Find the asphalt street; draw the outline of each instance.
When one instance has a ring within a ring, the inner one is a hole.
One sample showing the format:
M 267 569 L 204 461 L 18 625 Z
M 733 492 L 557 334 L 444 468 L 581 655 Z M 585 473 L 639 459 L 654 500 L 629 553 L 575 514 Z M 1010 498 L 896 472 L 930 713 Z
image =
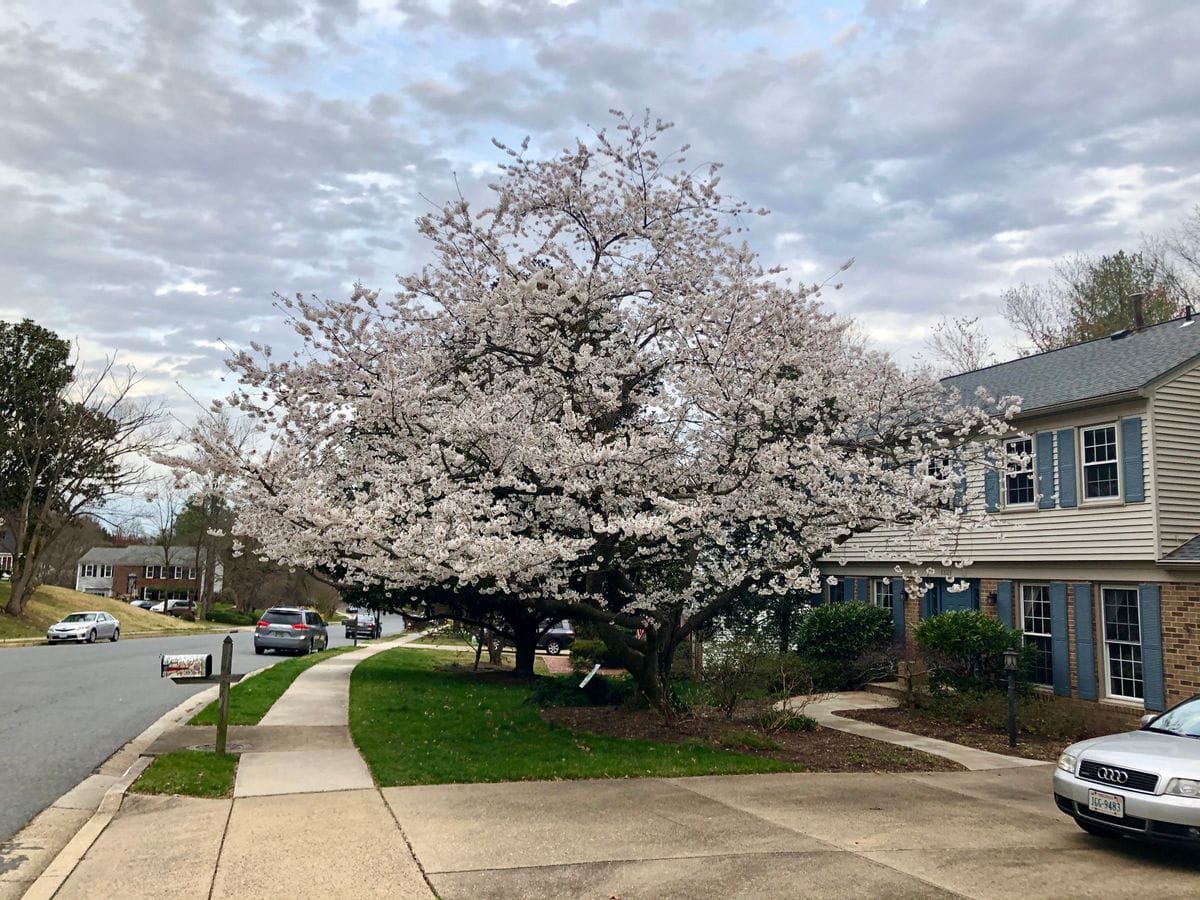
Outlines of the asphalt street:
M 123 639 L 116 643 L 44 646 L 0 649 L 0 841 L 6 841 L 30 819 L 93 772 L 102 762 L 169 710 L 205 686 L 181 686 L 159 676 L 159 656 L 165 653 L 212 653 L 215 667 L 219 663 L 222 633 L 161 638 Z M 260 657 L 253 652 L 251 632 L 234 634 L 233 672 L 246 673 L 288 658 L 272 653 Z M 384 616 L 383 635 L 395 634 L 400 629 L 399 616 Z M 346 645 L 342 627 L 330 627 L 330 647 Z

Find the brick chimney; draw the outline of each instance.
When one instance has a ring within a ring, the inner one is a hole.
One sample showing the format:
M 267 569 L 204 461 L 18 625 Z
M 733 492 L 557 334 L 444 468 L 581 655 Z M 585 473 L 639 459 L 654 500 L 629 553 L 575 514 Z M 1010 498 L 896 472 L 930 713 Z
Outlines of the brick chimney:
M 1138 332 L 1144 329 L 1145 325 L 1143 303 L 1145 296 L 1145 292 L 1137 292 L 1127 296 L 1131 304 L 1133 321 L 1133 331 Z

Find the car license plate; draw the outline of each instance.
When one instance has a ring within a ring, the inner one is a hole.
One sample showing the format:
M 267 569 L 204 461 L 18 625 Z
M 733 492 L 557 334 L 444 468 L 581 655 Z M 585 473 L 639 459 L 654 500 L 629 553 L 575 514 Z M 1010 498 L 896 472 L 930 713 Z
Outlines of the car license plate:
M 1123 796 L 1089 789 L 1088 806 L 1089 811 L 1101 813 L 1105 815 L 1117 818 L 1124 818 Z

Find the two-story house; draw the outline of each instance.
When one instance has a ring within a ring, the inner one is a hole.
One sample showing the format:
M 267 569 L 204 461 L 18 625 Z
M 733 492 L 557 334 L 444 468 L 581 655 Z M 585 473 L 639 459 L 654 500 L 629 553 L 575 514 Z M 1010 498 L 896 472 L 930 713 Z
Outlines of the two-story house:
M 1200 691 L 1200 329 L 1189 314 L 1183 318 L 950 377 L 942 382 L 969 400 L 979 386 L 993 396 L 1019 395 L 1022 404 L 1005 448 L 1021 462 L 968 469 L 963 519 L 990 520 L 990 526 L 964 529 L 954 553 L 971 564 L 956 570 L 902 529 L 881 530 L 856 537 L 822 562 L 822 572 L 838 580 L 825 588 L 827 601 L 856 599 L 889 607 L 909 652 L 914 651 L 913 628 L 921 618 L 949 609 L 979 609 L 1024 632 L 1024 641 L 1038 649 L 1034 679 L 1059 695 L 1157 710 Z M 896 573 L 920 573 L 932 587 L 915 597 Z
M 161 547 L 149 545 L 133 545 L 125 547 L 94 547 L 81 557 L 77 567 L 76 590 L 100 596 L 135 598 L 153 601 L 195 598 L 202 588 L 205 575 L 205 558 L 202 550 L 197 566 L 196 550 L 191 547 L 175 547 L 166 558 Z M 221 591 L 223 567 L 219 560 L 215 562 L 212 592 Z

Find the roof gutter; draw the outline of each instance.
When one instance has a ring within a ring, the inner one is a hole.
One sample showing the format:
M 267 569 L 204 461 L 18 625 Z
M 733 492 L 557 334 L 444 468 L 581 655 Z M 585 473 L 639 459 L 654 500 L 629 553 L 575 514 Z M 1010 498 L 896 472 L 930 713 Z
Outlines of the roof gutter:
M 1148 395 L 1141 389 L 1130 389 L 1124 391 L 1028 409 L 1023 409 L 1014 417 L 1014 421 L 1018 421 L 1059 413 L 1069 412 L 1102 404 L 1107 404 L 1142 398 Z

